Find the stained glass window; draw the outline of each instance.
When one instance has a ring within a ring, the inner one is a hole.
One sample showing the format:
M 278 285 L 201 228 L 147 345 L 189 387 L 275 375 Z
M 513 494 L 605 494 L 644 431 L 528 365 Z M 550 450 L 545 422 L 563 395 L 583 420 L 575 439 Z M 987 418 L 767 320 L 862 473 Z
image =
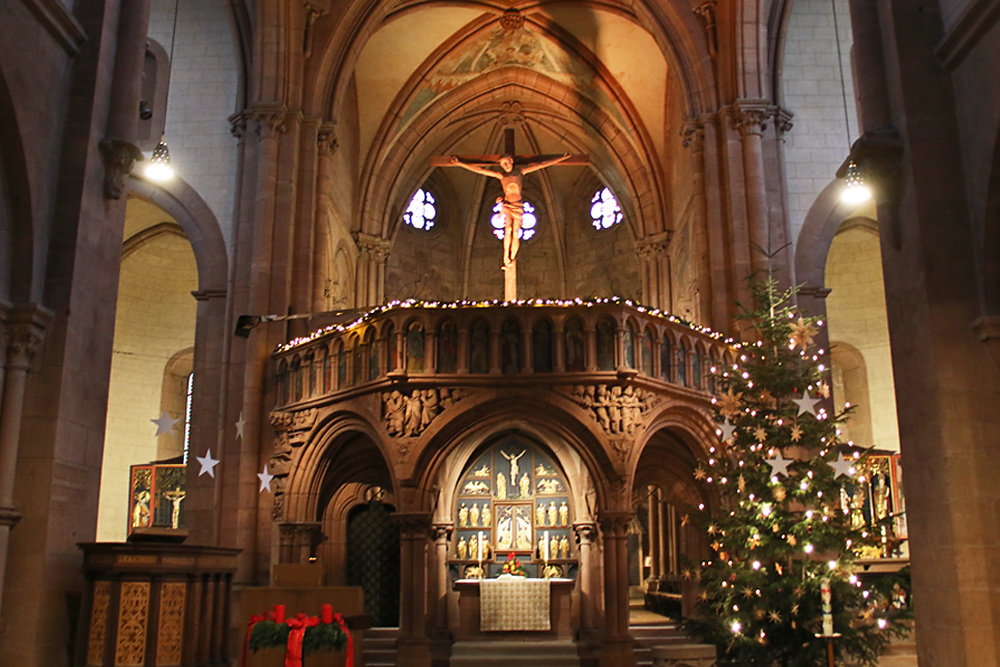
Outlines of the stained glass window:
M 595 193 L 592 198 L 591 205 L 591 211 L 592 223 L 596 229 L 601 230 L 608 229 L 621 222 L 623 215 L 618 203 L 612 192 L 607 188 L 603 188 Z
M 526 241 L 532 238 L 536 232 L 537 219 L 534 206 L 529 202 L 525 200 L 523 203 L 523 212 L 521 228 L 519 231 L 519 238 Z M 494 235 L 499 239 L 503 240 L 505 232 L 505 217 L 502 210 L 502 203 L 498 202 L 493 208 L 494 215 L 491 218 L 491 223 Z
M 436 201 L 434 197 L 430 192 L 423 189 L 418 189 L 411 200 L 409 205 L 403 215 L 404 222 L 414 228 L 423 231 L 429 231 L 434 227 L 437 213 L 435 205 Z

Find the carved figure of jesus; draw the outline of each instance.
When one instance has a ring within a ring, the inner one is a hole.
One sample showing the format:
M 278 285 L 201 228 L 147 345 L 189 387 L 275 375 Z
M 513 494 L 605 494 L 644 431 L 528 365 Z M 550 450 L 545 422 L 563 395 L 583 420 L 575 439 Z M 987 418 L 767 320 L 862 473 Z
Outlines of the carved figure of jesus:
M 529 173 L 555 165 L 570 159 L 572 155 L 568 153 L 556 158 L 528 164 L 524 166 L 515 166 L 513 155 L 502 155 L 498 162 L 499 170 L 463 162 L 459 156 L 451 156 L 451 163 L 473 172 L 500 180 L 503 193 L 496 201 L 501 204 L 505 219 L 503 269 L 507 270 L 515 262 L 519 247 L 519 235 L 523 218 L 522 177 Z
M 501 454 L 510 462 L 510 484 L 512 490 L 518 489 L 518 471 L 519 473 L 518 459 L 522 457 L 525 453 L 525 450 L 516 455 L 507 453 L 501 450 Z

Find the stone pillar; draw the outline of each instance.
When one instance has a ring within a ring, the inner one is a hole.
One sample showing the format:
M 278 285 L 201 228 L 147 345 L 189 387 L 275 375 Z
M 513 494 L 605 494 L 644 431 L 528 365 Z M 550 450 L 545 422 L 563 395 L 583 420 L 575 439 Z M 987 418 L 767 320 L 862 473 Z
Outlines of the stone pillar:
M 27 374 L 31 364 L 43 341 L 46 326 L 53 316 L 50 312 L 37 304 L 11 311 L 0 343 L 6 350 L 2 400 L 0 407 L 0 615 L 3 608 L 3 594 L 11 531 L 21 518 L 21 514 L 14 508 L 14 490 Z
M 644 238 L 637 242 L 636 251 L 640 265 L 640 273 L 642 280 L 643 300 L 647 305 L 667 311 L 671 310 L 671 282 L 669 268 L 669 258 L 667 253 L 672 233 L 667 231 Z
M 660 567 L 661 577 L 676 576 L 677 572 L 676 547 L 676 518 L 674 506 L 662 502 L 662 490 L 658 488 L 656 495 L 660 510 L 659 514 L 660 526 L 659 536 L 660 540 Z
M 601 639 L 600 667 L 628 667 L 635 666 L 634 645 L 628 631 L 629 615 L 627 530 L 633 516 L 631 511 L 604 511 L 599 514 L 603 547 L 604 569 L 604 604 L 605 608 L 604 633 Z
M 431 531 L 431 515 L 425 512 L 398 512 L 392 515 L 400 527 L 401 545 L 401 570 L 399 638 L 397 642 L 397 660 L 399 664 L 417 667 L 431 667 L 430 641 L 427 635 L 428 592 L 427 587 L 427 553 Z
M 712 310 L 713 284 L 708 225 L 708 209 L 705 185 L 705 152 L 704 129 L 702 123 L 691 123 L 685 128 L 683 146 L 691 148 L 694 167 L 691 177 L 696 209 L 693 223 L 693 251 L 699 268 L 697 282 L 698 299 L 695 305 L 697 311 L 692 315 L 695 322 L 706 322 Z
M 554 352 L 553 367 L 554 372 L 565 372 L 564 330 L 563 327 L 564 323 L 562 319 L 558 319 L 553 328 L 554 344 L 553 348 Z
M 722 197 L 716 195 L 724 190 L 720 177 L 719 116 L 712 114 L 699 117 L 694 137 L 703 147 L 702 157 L 703 186 L 705 193 L 705 211 L 711 286 L 711 310 L 704 313 L 711 316 L 708 324 L 717 331 L 730 332 L 731 318 L 735 311 L 734 300 L 739 291 L 732 282 L 732 268 L 726 253 L 727 246 Z
M 502 372 L 501 337 L 501 331 L 499 325 L 491 327 L 489 338 L 489 373 L 494 374 L 499 374 Z
M 328 309 L 328 301 L 325 293 L 326 281 L 331 279 L 334 268 L 335 255 L 328 256 L 328 252 L 335 253 L 335 244 L 329 241 L 331 232 L 332 222 L 329 215 L 331 203 L 330 193 L 332 189 L 331 174 L 332 169 L 331 156 L 338 146 L 334 124 L 324 124 L 319 127 L 317 138 L 316 190 L 315 205 L 315 224 L 312 262 L 314 267 L 318 267 L 317 278 L 313 284 L 312 311 L 319 312 Z
M 769 267 L 769 261 L 765 254 L 771 252 L 771 244 L 768 232 L 768 217 L 764 168 L 763 145 L 762 141 L 767 113 L 767 104 L 762 101 L 739 101 L 736 106 L 736 124 L 740 134 L 742 147 L 744 180 L 750 248 L 751 270 L 763 279 Z
M 355 291 L 356 295 L 355 307 L 372 307 L 380 304 L 383 300 L 385 272 L 385 266 L 389 257 L 390 245 L 388 241 L 362 232 L 358 232 L 353 235 L 359 251 L 356 273 Z
M 597 589 L 596 580 L 599 568 L 594 554 L 595 550 L 595 543 L 598 533 L 596 524 L 591 522 L 581 522 L 572 524 L 578 546 L 580 599 L 580 635 L 581 639 L 597 640 L 599 621 L 595 601 L 595 597 Z
M 522 330 L 522 367 L 521 372 L 525 374 L 533 373 L 533 331 L 531 326 L 526 324 Z
M 591 372 L 596 371 L 597 367 L 596 332 L 592 318 L 586 321 L 584 327 L 584 331 L 586 342 L 586 351 L 585 368 L 587 372 Z
M 448 551 L 454 524 L 450 522 L 434 523 L 431 527 L 431 538 L 434 542 L 434 557 L 432 566 L 428 572 L 430 581 L 428 587 L 433 599 L 433 613 L 427 616 L 427 632 L 432 641 L 436 644 L 440 644 L 444 648 L 450 646 L 451 638 L 448 619 L 448 597 L 449 589 L 448 566 Z
M 662 537 L 658 491 L 657 487 L 650 485 L 648 489 L 648 533 L 650 565 L 649 580 L 654 581 L 659 579 L 663 572 L 661 568 L 662 556 Z
M 457 355 L 458 353 L 457 373 L 462 374 L 469 374 L 469 330 L 466 326 L 462 326 L 458 332 Z
M 436 374 L 437 370 L 437 332 L 429 327 L 425 327 L 425 361 L 424 374 Z

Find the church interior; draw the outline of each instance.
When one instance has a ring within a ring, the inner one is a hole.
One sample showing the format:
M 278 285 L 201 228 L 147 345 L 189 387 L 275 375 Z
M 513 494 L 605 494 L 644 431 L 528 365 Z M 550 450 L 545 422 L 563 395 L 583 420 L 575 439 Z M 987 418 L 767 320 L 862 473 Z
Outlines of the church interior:
M 423 667 L 488 663 L 467 653 L 476 642 L 532 643 L 517 632 L 486 632 L 486 585 L 515 557 L 531 579 L 550 579 L 551 612 L 529 637 L 570 653 L 543 663 L 620 667 L 656 663 L 640 645 L 634 612 L 689 613 L 698 591 L 684 564 L 710 556 L 709 539 L 688 515 L 719 502 L 695 477 L 719 440 L 713 404 L 717 369 L 736 362 L 734 343 L 755 335 L 737 316 L 751 300 L 750 275 L 795 288 L 795 308 L 820 319 L 832 410 L 855 406 L 842 438 L 872 452 L 869 484 L 844 495 L 845 514 L 883 528 L 882 547 L 862 556 L 867 567 L 908 571 L 912 585 L 916 665 L 1000 667 L 1000 483 L 1000 409 L 1000 0 L 7 0 L 0 10 L 0 665 L 227 665 L 239 662 L 248 619 L 285 597 L 307 606 L 339 591 L 343 614 L 361 618 L 355 662 Z M 365 648 L 364 631 L 387 646 L 387 663 Z

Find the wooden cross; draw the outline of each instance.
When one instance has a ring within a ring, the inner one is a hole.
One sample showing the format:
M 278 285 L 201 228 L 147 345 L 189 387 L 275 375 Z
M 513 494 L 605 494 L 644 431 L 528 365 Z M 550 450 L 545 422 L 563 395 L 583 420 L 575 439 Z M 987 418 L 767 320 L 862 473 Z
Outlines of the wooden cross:
M 505 151 L 504 155 L 435 156 L 430 159 L 433 167 L 462 167 L 472 172 L 499 179 L 504 194 L 496 200 L 501 204 L 505 219 L 504 242 L 504 301 L 517 301 L 516 278 L 516 258 L 519 246 L 518 235 L 520 231 L 523 206 L 521 195 L 523 175 L 555 165 L 582 166 L 589 164 L 588 156 L 567 154 L 561 155 L 518 155 L 515 150 L 514 130 L 509 128 L 505 132 Z

